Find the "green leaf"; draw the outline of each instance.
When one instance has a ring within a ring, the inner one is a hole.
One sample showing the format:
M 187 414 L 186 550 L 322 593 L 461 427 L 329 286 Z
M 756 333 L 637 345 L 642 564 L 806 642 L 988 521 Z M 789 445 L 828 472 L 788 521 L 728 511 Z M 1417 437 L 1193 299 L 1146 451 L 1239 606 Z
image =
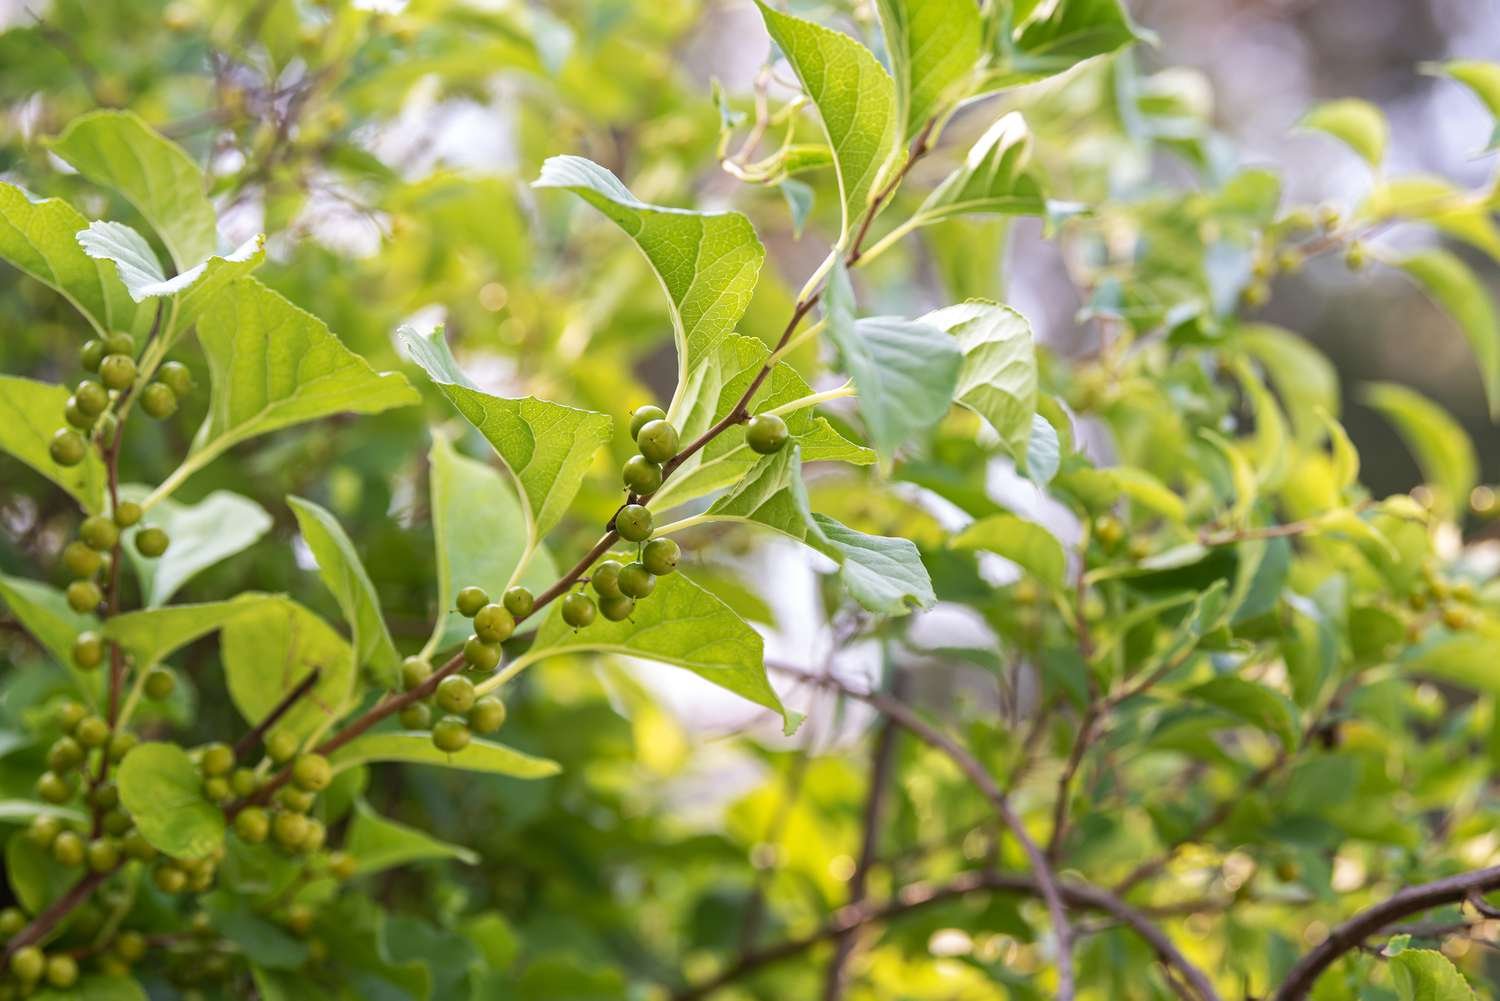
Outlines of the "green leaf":
M 532 187 L 565 189 L 578 195 L 623 229 L 647 258 L 669 301 L 678 358 L 678 391 L 680 395 L 693 374 L 740 321 L 755 289 L 766 252 L 747 217 L 737 212 L 708 213 L 650 205 L 637 200 L 615 175 L 592 161 L 577 156 L 559 156 L 548 158 Z
M 1500 146 L 1500 63 L 1471 60 L 1454 60 L 1439 64 L 1436 68 L 1469 88 L 1485 106 L 1494 121 L 1494 130 L 1485 151 L 1491 151 Z
M 812 22 L 777 11 L 756 0 L 768 31 L 791 65 L 804 90 L 817 107 L 825 136 L 833 153 L 842 210 L 839 247 L 844 247 L 858 219 L 862 216 L 874 190 L 898 150 L 901 128 L 895 83 L 873 54 L 855 39 Z
M 182 149 L 160 135 L 135 114 L 123 111 L 99 111 L 77 118 L 50 145 L 51 150 L 94 183 L 114 189 L 131 202 L 161 238 L 180 271 L 205 260 L 217 249 L 216 216 L 206 194 L 203 173 Z
M 1362 157 L 1373 168 L 1378 169 L 1383 161 L 1388 141 L 1389 128 L 1383 113 L 1379 108 L 1367 101 L 1352 98 L 1336 100 L 1319 105 L 1307 113 L 1300 121 L 1300 127 L 1326 133 L 1340 140 Z
M 903 138 L 909 141 L 928 121 L 964 95 L 964 87 L 979 59 L 983 38 L 979 5 L 968 0 L 876 0 L 893 71 Z
M 159 500 L 150 510 L 140 526 L 126 532 L 123 548 L 128 555 L 140 581 L 146 607 L 160 607 L 197 573 L 253 545 L 272 527 L 272 518 L 253 500 L 226 490 L 217 490 L 191 506 L 168 499 Z M 154 559 L 140 556 L 132 541 L 140 529 L 148 526 L 160 527 L 168 533 L 172 543 L 163 556 Z M 139 485 L 126 485 L 121 488 L 121 497 L 139 502 L 149 495 L 149 488 Z
M 259 724 L 291 689 L 297 686 L 316 667 L 320 672 L 318 683 L 271 727 L 269 734 L 289 733 L 300 741 L 322 728 L 329 718 L 338 718 L 348 709 L 356 692 L 356 674 L 352 648 L 336 631 L 317 615 L 291 599 L 276 596 L 261 602 L 225 622 L 221 634 L 221 653 L 230 697 L 248 724 Z
M 195 859 L 208 856 L 224 843 L 225 822 L 222 810 L 203 795 L 201 775 L 189 755 L 179 745 L 160 742 L 142 743 L 127 754 L 118 771 L 117 782 L 122 803 L 132 816 L 141 835 L 160 851 L 175 858 Z
M 321 506 L 299 497 L 288 496 L 287 501 L 297 519 L 299 528 L 317 563 L 320 576 L 338 603 L 345 620 L 351 627 L 357 666 L 367 667 L 386 685 L 394 684 L 401 658 L 394 645 L 382 614 L 378 594 L 350 539 L 333 515 Z
M 559 773 L 562 767 L 552 760 L 535 757 L 502 745 L 479 739 L 472 740 L 462 751 L 451 754 L 439 750 L 432 743 L 430 733 L 392 731 L 364 734 L 333 752 L 329 759 L 336 771 L 369 762 L 392 761 L 440 766 L 528 779 L 545 778 Z
M 1043 584 L 1055 590 L 1062 590 L 1066 585 L 1066 555 L 1056 537 L 1040 525 L 1007 513 L 992 515 L 974 522 L 951 539 L 949 545 L 954 548 L 967 550 L 980 549 L 998 554 L 1016 564 Z
M 813 512 L 812 520 L 820 534 L 820 550 L 840 564 L 840 580 L 853 598 L 865 609 L 884 615 L 903 615 L 915 609 L 930 609 L 937 601 L 930 578 L 915 544 L 906 539 L 866 534 L 850 528 L 823 514 Z
M 141 334 L 150 323 L 153 309 L 139 309 L 111 268 L 102 262 L 88 258 L 74 236 L 89 225 L 88 220 L 68 203 L 58 198 L 36 199 L 16 185 L 0 182 L 0 256 L 28 275 L 54 289 L 72 303 L 101 336 L 116 330 Z
M 288 931 L 268 918 L 252 910 L 251 901 L 222 889 L 202 897 L 202 907 L 211 920 L 212 927 L 241 950 L 249 961 L 263 967 L 286 969 L 300 968 L 308 959 L 308 947 Z
M 472 631 L 469 621 L 455 609 L 455 596 L 462 587 L 476 585 L 498 596 L 515 580 L 517 568 L 526 557 L 527 538 L 517 527 L 525 524 L 526 517 L 510 483 L 495 468 L 459 454 L 445 438 L 435 433 L 429 456 L 432 523 L 436 550 L 439 618 L 427 654 L 459 642 Z M 551 555 L 544 546 L 531 555 L 518 581 L 536 592 L 546 588 L 558 575 Z
M 1057 430 L 1041 413 L 1032 415 L 1030 432 L 1022 464 L 1023 473 L 1037 485 L 1045 488 L 1057 474 L 1061 461 L 1061 444 Z
M 419 830 L 399 824 L 379 815 L 363 800 L 356 800 L 353 818 L 342 847 L 356 859 L 358 873 L 368 874 L 420 861 L 452 859 L 471 865 L 479 864 L 481 856 L 467 848 L 438 840 Z
M 0 595 L 12 616 L 60 664 L 68 669 L 80 691 L 92 700 L 96 700 L 101 687 L 98 672 L 84 672 L 74 666 L 72 652 L 74 640 L 82 631 L 99 629 L 98 619 L 92 615 L 83 615 L 73 611 L 63 593 L 39 582 L 23 578 L 0 575 Z
M 144 988 L 128 975 L 84 975 L 72 986 L 64 990 L 43 989 L 32 996 L 32 1001 L 148 1001 L 148 996 Z
M 857 388 L 861 408 L 872 444 L 884 467 L 889 467 L 897 448 L 916 436 L 925 435 L 947 412 L 955 394 L 964 357 L 955 340 L 930 323 L 887 316 L 855 320 L 853 293 L 846 270 L 841 265 L 834 267 L 826 294 L 827 330 Z
M 1386 417 L 1396 428 L 1416 460 L 1425 480 L 1450 512 L 1463 510 L 1478 476 L 1478 463 L 1472 444 L 1462 427 L 1441 407 L 1413 390 L 1391 383 L 1379 383 L 1367 387 L 1364 395 L 1367 403 Z
M 1400 658 L 1401 665 L 1414 673 L 1439 679 L 1477 691 L 1500 695 L 1500 636 L 1475 630 L 1453 632 L 1445 630 L 1435 630 L 1419 644 L 1405 649 Z
M 962 166 L 953 171 L 928 195 L 905 228 L 929 224 L 965 215 L 1047 215 L 1048 204 L 1039 181 L 1029 168 L 1033 137 L 1019 112 L 1009 112 L 993 124 L 969 151 Z
M 257 607 L 267 601 L 276 600 L 274 596 L 255 593 L 243 593 L 233 599 L 207 603 L 174 605 L 120 614 L 106 620 L 103 630 L 105 637 L 117 642 L 135 657 L 140 667 L 147 668 L 159 663 L 177 649 L 222 627 L 226 622 Z
M 28 822 L 39 816 L 48 816 L 75 822 L 84 823 L 88 821 L 88 816 L 84 811 L 70 807 L 60 806 L 27 800 L 0 799 L 0 822 L 14 822 L 23 821 Z
M 956 402 L 980 415 L 992 426 L 1017 461 L 1024 458 L 1033 433 L 1038 395 L 1037 361 L 1032 331 L 1025 317 L 1010 307 L 974 299 L 923 315 L 918 321 L 936 326 L 955 338 L 963 355 L 954 396 Z
M 1337 374 L 1329 360 L 1305 339 L 1289 331 L 1271 325 L 1255 324 L 1240 328 L 1238 343 L 1264 370 L 1286 410 L 1298 441 L 1305 444 L 1320 440 L 1326 432 L 1325 415 L 1337 415 L 1340 409 L 1340 392 Z
M 1500 324 L 1488 291 L 1469 266 L 1451 252 L 1435 249 L 1413 254 L 1401 262 L 1401 266 L 1435 302 L 1452 315 L 1468 340 L 1478 362 L 1479 372 L 1485 389 L 1492 421 L 1500 418 Z
M 1408 949 L 1390 957 L 1388 964 L 1393 984 L 1401 1001 L 1473 1001 L 1474 993 L 1461 973 L 1440 951 L 1422 949 Z
M 489 441 L 514 479 L 522 498 L 528 551 L 563 517 L 576 495 L 596 451 L 613 437 L 613 421 L 608 415 L 529 397 L 515 399 L 493 396 L 476 389 L 459 368 L 443 338 L 441 327 L 425 337 L 404 326 L 399 333 L 408 350 L 460 413 Z
M 659 578 L 650 598 L 639 603 L 630 618 L 614 623 L 600 616 L 592 625 L 576 630 L 562 621 L 560 602 L 553 604 L 531 648 L 509 666 L 511 673 L 547 656 L 595 651 L 638 657 L 683 667 L 717 685 L 787 717 L 786 712 L 767 679 L 763 663 L 763 639 L 728 606 L 680 573 Z
M 1213 705 L 1278 738 L 1287 750 L 1296 746 L 1297 728 L 1293 707 L 1284 696 L 1266 687 L 1237 677 L 1221 676 L 1187 690 L 1186 695 Z
M 1353 219 L 1358 224 L 1372 224 L 1394 220 L 1419 220 L 1454 238 L 1468 243 L 1495 259 L 1500 261 L 1500 230 L 1492 216 L 1492 207 L 1486 204 L 1483 194 L 1464 191 L 1445 179 L 1428 175 L 1406 175 L 1376 183 Z
M 56 431 L 66 427 L 64 409 L 70 394 L 66 388 L 0 373 L 0 449 L 10 454 L 62 488 L 77 500 L 86 511 L 97 512 L 102 509 L 106 474 L 97 448 L 90 445 L 82 462 L 74 467 L 59 466 L 50 456 L 50 442 Z
M 1065 72 L 1084 60 L 1112 53 L 1140 39 L 1152 37 L 1134 26 L 1120 0 L 1056 0 L 1042 4 L 1032 0 L 1003 0 L 992 7 L 993 63 L 984 85 L 988 91 L 1035 82 Z
M 341 412 L 372 413 L 420 402 L 420 396 L 400 373 L 376 373 L 365 360 L 347 349 L 322 322 L 249 276 L 235 280 L 211 301 L 198 320 L 199 339 L 207 356 L 212 383 L 211 409 L 195 437 L 188 459 L 173 478 L 182 479 L 240 441 L 288 426 Z
M 63 896 L 79 879 L 78 872 L 57 862 L 49 851 L 42 849 L 30 838 L 18 833 L 10 835 L 5 844 L 5 876 L 17 900 L 29 914 L 36 914 L 45 909 L 47 905 Z

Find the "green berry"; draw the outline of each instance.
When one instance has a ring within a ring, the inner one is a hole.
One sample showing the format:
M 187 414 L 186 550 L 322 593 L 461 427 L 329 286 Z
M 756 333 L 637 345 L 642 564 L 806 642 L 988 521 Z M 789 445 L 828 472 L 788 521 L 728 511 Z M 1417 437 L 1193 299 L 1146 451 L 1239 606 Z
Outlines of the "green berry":
M 75 639 L 72 650 L 73 661 L 80 668 L 87 670 L 98 667 L 102 663 L 104 656 L 104 646 L 102 638 L 97 633 L 90 631 L 84 631 Z
M 24 984 L 34 984 L 43 977 L 46 967 L 46 956 L 38 946 L 27 946 L 18 950 L 10 957 L 9 972 Z
M 127 856 L 133 859 L 141 861 L 150 861 L 158 855 L 158 850 L 146 840 L 139 830 L 132 830 L 122 835 L 122 846 Z
M 78 407 L 76 399 L 70 396 L 65 404 L 64 413 L 65 419 L 69 425 L 81 431 L 87 431 L 92 428 L 95 418 L 86 414 Z
M 102 813 L 118 807 L 120 800 L 118 788 L 113 782 L 106 782 L 98 785 L 88 792 L 87 798 L 90 804 Z
M 129 814 L 120 809 L 113 809 L 104 814 L 101 823 L 105 832 L 114 836 L 119 837 L 124 835 L 133 828 L 133 821 Z
M 278 802 L 287 809 L 295 813 L 305 814 L 312 809 L 316 801 L 316 793 L 300 789 L 290 785 L 282 788 L 278 793 Z
M 167 551 L 170 541 L 168 534 L 159 527 L 152 526 L 138 530 L 135 539 L 135 545 L 138 552 L 143 556 L 149 558 L 158 558 Z
M 328 856 L 327 865 L 329 873 L 337 879 L 345 881 L 354 877 L 358 871 L 358 860 L 348 852 L 342 851 L 335 851 Z
M 90 339 L 85 342 L 80 351 L 80 364 L 86 370 L 92 372 L 97 371 L 106 352 L 105 343 L 100 339 Z
M 656 576 L 666 576 L 676 571 L 681 553 L 680 546 L 673 540 L 666 538 L 654 538 L 645 545 L 642 555 L 641 562 L 650 573 Z
M 109 405 L 109 393 L 99 381 L 87 379 L 80 382 L 74 390 L 73 397 L 79 410 L 84 414 L 90 417 L 98 417 Z
M 97 573 L 102 563 L 101 554 L 80 540 L 72 540 L 65 546 L 62 555 L 62 562 L 64 567 L 73 578 L 88 578 Z
M 277 812 L 272 822 L 272 836 L 277 844 L 284 849 L 291 850 L 299 846 L 307 834 L 309 821 L 303 814 L 295 812 Z
M 468 714 L 468 723 L 472 730 L 482 734 L 492 733 L 500 728 L 506 720 L 507 711 L 504 703 L 497 696 L 486 696 L 476 701 Z
M 475 669 L 482 671 L 491 671 L 500 663 L 502 652 L 499 644 L 487 643 L 476 635 L 472 635 L 466 641 L 462 651 L 465 662 Z
M 308 818 L 308 826 L 306 834 L 298 846 L 298 852 L 305 854 L 311 854 L 321 849 L 325 843 L 327 832 L 325 825 L 320 821 L 314 818 Z
M 515 630 L 515 621 L 512 615 L 503 605 L 490 603 L 484 606 L 474 617 L 474 633 L 482 640 L 489 643 L 500 643 L 509 638 Z
M 123 391 L 132 385 L 136 377 L 137 371 L 134 360 L 127 354 L 110 354 L 105 357 L 99 367 L 100 380 L 106 388 L 118 391 Z
M 634 493 L 641 496 L 650 495 L 660 488 L 663 478 L 663 474 L 661 466 L 642 455 L 635 455 L 626 461 L 623 468 L 623 481 L 625 486 Z
M 79 702 L 68 700 L 59 704 L 54 711 L 54 722 L 64 731 L 71 732 L 81 719 L 87 715 L 87 711 Z
M 143 515 L 143 510 L 139 503 L 127 500 L 119 502 L 113 513 L 113 519 L 116 525 L 122 529 L 132 527 L 140 521 Z
M 460 675 L 453 675 L 443 679 L 436 691 L 435 699 L 438 706 L 448 713 L 462 714 L 467 712 L 475 705 L 476 695 L 474 685 L 466 678 Z
M 158 889 L 167 894 L 178 894 L 187 888 L 187 874 L 180 868 L 172 864 L 163 864 L 155 869 L 153 873 L 153 880 Z
M 650 537 L 652 529 L 652 514 L 647 508 L 639 504 L 628 504 L 621 509 L 615 518 L 615 529 L 622 539 L 633 542 L 643 541 Z
M 234 822 L 235 831 L 241 839 L 251 844 L 262 844 L 270 833 L 270 820 L 265 810 L 258 807 L 250 806 L 240 811 L 236 816 Z
M 299 748 L 299 741 L 292 733 L 285 731 L 277 731 L 270 734 L 266 739 L 264 743 L 266 753 L 273 763 L 280 765 L 289 761 L 296 755 Z
M 178 404 L 176 396 L 170 387 L 161 382 L 151 382 L 141 391 L 140 400 L 142 410 L 150 417 L 157 419 L 165 419 L 175 412 Z
M 194 381 L 190 371 L 185 364 L 175 361 L 167 361 L 160 366 L 157 375 L 158 380 L 170 388 L 176 398 L 180 399 L 189 395 L 194 387 Z
M 16 907 L 8 907 L 0 911 L 0 936 L 7 939 L 12 937 L 23 929 L 28 923 L 23 911 Z
M 45 972 L 45 979 L 51 987 L 59 989 L 69 989 L 76 983 L 79 974 L 77 962 L 73 957 L 63 954 L 48 957 Z
M 530 615 L 534 608 L 534 596 L 527 588 L 520 586 L 513 586 L 506 590 L 503 597 L 503 604 L 513 617 L 518 620 Z
M 653 405 L 643 405 L 632 412 L 630 424 L 630 432 L 632 439 L 637 439 L 642 428 L 648 423 L 666 418 L 666 414 L 660 407 Z
M 456 602 L 458 610 L 463 616 L 471 618 L 477 614 L 485 605 L 489 604 L 489 597 L 483 589 L 476 586 L 469 586 L 460 590 L 457 595 Z
M 156 701 L 164 700 L 172 694 L 176 684 L 175 676 L 169 668 L 157 667 L 149 671 L 143 683 L 144 691 L 147 697 Z
M 146 938 L 142 933 L 136 931 L 128 930 L 119 933 L 113 944 L 114 951 L 119 957 L 127 962 L 137 962 L 145 955 L 148 945 Z
M 609 559 L 600 562 L 590 574 L 590 584 L 601 598 L 618 597 L 621 593 L 618 586 L 619 571 L 624 567 L 619 561 Z
M 636 442 L 641 454 L 650 461 L 658 463 L 665 463 L 678 453 L 679 439 L 676 429 L 664 419 L 658 419 L 649 422 L 642 426 L 636 436 Z
M 135 352 L 135 340 L 129 332 L 117 331 L 106 336 L 104 340 L 105 356 L 115 354 L 133 357 Z
M 641 562 L 633 562 L 622 569 L 619 580 L 620 592 L 627 597 L 638 599 L 647 597 L 655 587 L 655 578 Z
M 199 766 L 203 775 L 210 777 L 227 775 L 232 771 L 235 765 L 235 755 L 233 749 L 228 745 L 222 742 L 216 742 L 205 746 L 200 753 Z
M 138 744 L 139 740 L 134 734 L 124 731 L 120 731 L 113 734 L 108 744 L 107 753 L 110 760 L 114 762 L 121 761 Z
M 104 746 L 110 738 L 111 728 L 103 718 L 95 715 L 90 715 L 81 719 L 73 731 L 73 735 L 81 745 L 90 749 Z
M 83 838 L 76 832 L 69 830 L 64 830 L 54 841 L 52 847 L 52 856 L 59 864 L 70 867 L 83 866 L 86 857 L 87 849 Z
M 292 768 L 292 781 L 300 788 L 307 791 L 317 792 L 326 789 L 332 780 L 333 774 L 331 766 L 326 758 L 319 754 L 307 753 L 299 756 L 295 761 Z
M 53 462 L 60 466 L 69 467 L 75 466 L 82 462 L 87 452 L 87 442 L 79 431 L 69 428 L 60 428 L 54 434 L 49 445 L 49 454 Z
M 121 862 L 121 854 L 119 844 L 111 838 L 105 837 L 95 839 L 88 844 L 86 853 L 88 866 L 91 871 L 98 873 L 107 873 L 117 869 Z
M 28 835 L 36 846 L 45 850 L 50 848 L 52 844 L 63 829 L 62 821 L 55 816 L 44 814 L 34 818 L 28 829 Z
M 224 803 L 233 798 L 232 788 L 228 780 L 220 775 L 204 779 L 202 785 L 202 791 L 205 797 L 214 803 Z
M 240 798 L 251 796 L 259 787 L 259 780 L 254 771 L 246 767 L 235 768 L 230 777 L 230 783 L 233 793 Z
M 433 669 L 431 664 L 425 659 L 418 656 L 409 656 L 403 661 L 401 672 L 402 689 L 408 691 L 419 687 L 432 673 Z
M 789 439 L 789 431 L 783 419 L 775 414 L 760 414 L 751 418 L 746 427 L 746 442 L 753 451 L 765 455 L 776 453 L 786 445 Z
M 597 609 L 594 603 L 587 595 L 576 591 L 569 594 L 562 600 L 561 613 L 564 622 L 575 628 L 584 628 L 594 621 Z
M 450 715 L 442 718 L 433 726 L 431 737 L 434 746 L 441 751 L 451 754 L 462 750 L 470 743 L 471 735 L 468 725 L 462 717 Z
M 633 598 L 622 595 L 602 598 L 599 603 L 599 611 L 608 621 L 621 621 L 627 618 L 632 614 L 636 603 Z
M 79 536 L 86 545 L 99 552 L 108 551 L 116 545 L 119 539 L 119 529 L 112 519 L 101 515 L 91 515 L 83 521 L 79 529 Z
M 402 709 L 399 717 L 401 725 L 408 730 L 424 730 L 429 728 L 431 723 L 431 709 L 423 702 L 416 702 Z
M 285 923 L 288 929 L 300 937 L 307 935 L 311 930 L 316 920 L 316 914 L 310 906 L 300 903 L 295 903 L 288 907 L 285 916 Z
M 48 768 L 57 773 L 63 773 L 83 762 L 86 753 L 78 741 L 69 736 L 63 736 L 53 743 L 48 750 L 47 759 Z

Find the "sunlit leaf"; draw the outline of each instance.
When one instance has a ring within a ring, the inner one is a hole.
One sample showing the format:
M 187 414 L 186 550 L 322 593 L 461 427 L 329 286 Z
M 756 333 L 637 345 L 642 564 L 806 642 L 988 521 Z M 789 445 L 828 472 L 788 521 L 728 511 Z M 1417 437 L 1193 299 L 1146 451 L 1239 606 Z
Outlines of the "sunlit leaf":
M 1373 168 L 1379 168 L 1384 158 L 1389 136 L 1389 128 L 1382 110 L 1367 101 L 1349 98 L 1327 102 L 1316 107 L 1303 116 L 1299 124 L 1303 128 L 1327 133 L 1343 142 L 1359 155 Z
M 330 754 L 330 760 L 336 770 L 342 770 L 362 763 L 392 761 L 413 764 L 425 764 L 529 779 L 550 777 L 562 770 L 556 762 L 531 756 L 502 745 L 479 739 L 472 740 L 463 750 L 452 754 L 439 750 L 433 745 L 430 733 L 393 731 L 364 734 Z
M 50 443 L 56 431 L 67 427 L 63 412 L 70 395 L 66 388 L 0 373 L 0 449 L 12 455 L 68 492 L 88 511 L 96 512 L 102 509 L 106 475 L 103 463 L 96 448 L 90 445 L 83 461 L 72 467 L 62 466 L 53 461 L 50 454 Z
M 224 843 L 225 822 L 222 810 L 207 799 L 202 790 L 203 780 L 198 769 L 186 752 L 175 744 L 153 742 L 139 745 L 126 756 L 119 769 L 117 781 L 121 802 L 130 813 L 143 837 L 160 851 L 175 858 L 196 859 L 210 855 Z

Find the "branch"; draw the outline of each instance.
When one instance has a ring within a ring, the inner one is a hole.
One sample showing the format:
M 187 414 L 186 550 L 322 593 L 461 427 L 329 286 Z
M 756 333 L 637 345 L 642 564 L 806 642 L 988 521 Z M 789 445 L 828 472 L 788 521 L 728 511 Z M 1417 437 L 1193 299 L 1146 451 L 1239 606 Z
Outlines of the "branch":
M 82 878 L 64 895 L 35 917 L 27 926 L 6 942 L 0 956 L 0 968 L 7 964 L 12 956 L 21 949 L 40 941 L 75 908 L 83 903 L 106 878 L 107 874 L 91 873 Z
M 258 745 L 272 726 L 288 712 L 296 702 L 310 692 L 321 676 L 321 669 L 315 667 L 273 707 L 263 720 L 241 738 L 232 748 L 236 760 L 242 759 Z
M 1367 938 L 1408 916 L 1439 906 L 1475 899 L 1480 894 L 1500 887 L 1500 865 L 1410 887 L 1363 911 L 1334 928 L 1323 942 L 1307 953 L 1292 967 L 1283 983 L 1271 997 L 1271 1001 L 1298 1001 L 1306 998 L 1320 975 L 1344 954 L 1359 947 Z

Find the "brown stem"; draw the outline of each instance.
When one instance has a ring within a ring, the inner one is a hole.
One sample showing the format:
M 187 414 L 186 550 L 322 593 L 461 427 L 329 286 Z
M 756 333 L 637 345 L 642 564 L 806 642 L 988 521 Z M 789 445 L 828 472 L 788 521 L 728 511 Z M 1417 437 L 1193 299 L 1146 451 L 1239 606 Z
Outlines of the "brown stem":
M 5 943 L 3 951 L 0 955 L 0 966 L 4 966 L 17 951 L 40 941 L 69 913 L 84 902 L 107 877 L 99 873 L 90 873 L 82 878 L 64 895 L 40 913 L 24 928 Z
M 284 696 L 256 726 L 245 734 L 234 746 L 233 750 L 236 760 L 242 759 L 252 752 L 256 746 L 262 742 L 267 732 L 294 706 L 297 701 L 309 693 L 318 682 L 321 676 L 321 669 L 315 667 L 292 689 Z
M 1480 894 L 1500 887 L 1500 865 L 1487 868 L 1410 887 L 1361 912 L 1334 928 L 1320 944 L 1306 954 L 1292 967 L 1283 983 L 1271 997 L 1270 1001 L 1295 1001 L 1306 998 L 1321 974 L 1345 953 L 1359 948 L 1366 939 L 1406 917 L 1438 906 L 1470 900 Z
M 1057 785 L 1053 807 L 1053 819 L 1051 832 L 1045 853 L 1049 860 L 1055 862 L 1058 857 L 1066 834 L 1068 823 L 1068 813 L 1071 797 L 1073 780 L 1094 737 L 1095 726 L 1098 721 L 1097 703 L 1091 701 L 1079 725 L 1079 731 Z
M 928 143 L 937 121 L 935 116 L 928 119 L 914 139 L 908 159 L 885 186 L 874 196 L 851 245 L 847 263 L 851 268 L 861 259 L 863 243 L 876 216 L 885 202 L 894 192 L 909 172 L 912 166 L 930 150 Z

